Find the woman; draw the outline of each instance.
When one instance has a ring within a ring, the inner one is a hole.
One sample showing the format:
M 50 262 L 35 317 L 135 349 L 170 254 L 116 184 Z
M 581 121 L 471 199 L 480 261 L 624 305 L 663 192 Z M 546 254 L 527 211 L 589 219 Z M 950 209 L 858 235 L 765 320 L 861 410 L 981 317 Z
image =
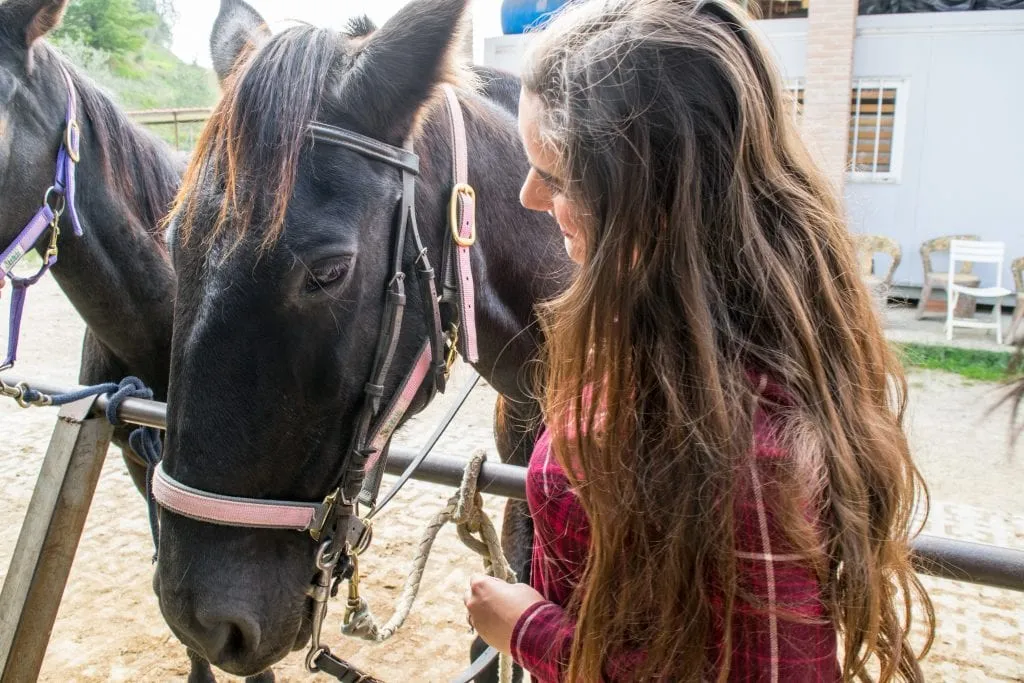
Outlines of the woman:
M 520 194 L 526 207 L 554 214 L 579 270 L 569 290 L 541 311 L 546 334 L 545 429 L 532 456 L 526 487 L 536 534 L 529 587 L 475 576 L 466 598 L 471 623 L 486 641 L 512 656 L 538 680 L 840 680 L 868 673 L 882 680 L 919 680 L 918 657 L 907 638 L 913 607 L 924 614 L 923 651 L 931 644 L 932 608 L 909 562 L 908 534 L 920 480 L 902 430 L 905 382 L 858 274 L 839 202 L 800 144 L 772 61 L 740 11 L 715 0 L 589 0 L 562 13 L 537 38 L 526 69 L 520 110 L 521 132 L 532 167 Z

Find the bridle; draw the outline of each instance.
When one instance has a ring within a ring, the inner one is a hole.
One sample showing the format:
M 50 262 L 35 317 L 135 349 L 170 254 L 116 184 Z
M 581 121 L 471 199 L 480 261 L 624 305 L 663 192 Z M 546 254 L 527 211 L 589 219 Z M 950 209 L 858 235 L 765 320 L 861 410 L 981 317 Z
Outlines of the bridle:
M 310 671 L 323 671 L 343 681 L 373 681 L 333 654 L 318 641 L 333 581 L 350 578 L 354 557 L 367 548 L 372 536 L 370 524 L 358 515 L 358 503 L 366 505 L 374 516 L 395 494 L 430 450 L 423 451 L 377 505 L 377 499 L 391 437 L 422 387 L 427 384 L 430 400 L 445 389 L 450 370 L 460 350 L 470 364 L 478 360 L 474 306 L 475 295 L 469 255 L 476 239 L 475 192 L 468 182 L 468 145 L 463 113 L 453 88 L 442 86 L 451 129 L 453 178 L 449 210 L 449 227 L 444 236 L 442 294 L 438 296 L 434 271 L 418 227 L 415 208 L 415 184 L 419 171 L 419 159 L 408 140 L 403 149 L 342 128 L 314 121 L 307 126 L 313 141 L 342 147 L 399 170 L 403 186 L 391 239 L 392 251 L 384 314 L 369 381 L 364 385 L 362 403 L 343 472 L 330 492 L 319 502 L 268 500 L 223 495 L 187 486 L 168 475 L 160 463 L 152 470 L 152 496 L 162 508 L 193 519 L 222 525 L 306 531 L 319 545 L 315 560 L 319 575 L 307 593 L 314 601 L 313 636 L 305 664 Z M 386 382 L 393 364 L 405 316 L 406 240 L 411 240 L 416 255 L 412 261 L 421 294 L 428 331 L 412 366 L 382 411 Z M 451 306 L 453 321 L 447 330 L 443 328 L 440 304 Z
M 28 287 L 38 282 L 57 261 L 58 253 L 59 223 L 63 214 L 68 213 L 76 237 L 83 234 L 77 213 L 75 199 L 75 181 L 76 165 L 79 159 L 80 129 L 76 118 L 77 104 L 76 90 L 69 72 L 62 64 L 60 68 L 67 87 L 67 104 L 63 137 L 58 151 L 53 184 L 45 191 L 41 206 L 15 238 L 0 254 L 0 279 L 9 278 L 12 283 L 12 292 L 9 319 L 8 349 L 0 367 L 1 372 L 13 367 L 16 360 L 22 315 Z M 20 277 L 13 274 L 14 267 L 34 246 L 49 229 L 50 235 L 42 265 L 36 273 L 28 277 Z

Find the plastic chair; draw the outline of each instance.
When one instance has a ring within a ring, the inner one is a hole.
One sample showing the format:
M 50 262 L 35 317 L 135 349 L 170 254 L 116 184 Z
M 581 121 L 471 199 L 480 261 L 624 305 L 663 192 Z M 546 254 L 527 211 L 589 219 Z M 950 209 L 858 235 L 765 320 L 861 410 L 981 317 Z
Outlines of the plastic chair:
M 1005 243 L 995 242 L 952 240 L 950 244 L 949 269 L 946 284 L 948 294 L 946 326 L 947 340 L 953 340 L 953 327 L 992 328 L 996 330 L 997 343 L 1002 344 L 1001 309 L 1001 299 L 1013 293 L 1002 285 L 1002 279 L 1005 250 Z M 973 287 L 956 283 L 956 266 L 958 262 L 987 263 L 996 265 L 996 285 L 992 287 Z M 993 307 L 993 319 L 991 323 L 980 320 L 955 319 L 954 312 L 959 295 L 971 296 L 980 299 L 995 299 Z
M 963 240 L 980 241 L 980 236 L 974 235 L 955 235 L 935 238 L 924 242 L 920 249 L 923 264 L 924 280 L 917 310 L 917 319 L 924 317 L 927 304 L 934 289 L 946 289 L 948 273 L 934 270 L 931 259 L 932 255 L 938 253 L 944 253 L 949 251 L 951 240 Z M 955 283 L 966 286 L 979 286 L 980 278 L 971 272 L 973 265 L 969 262 L 965 262 L 955 276 Z M 947 299 L 950 295 L 947 289 Z
M 884 294 L 892 287 L 894 274 L 902 259 L 902 251 L 898 243 L 894 239 L 879 235 L 853 235 L 854 243 L 861 271 L 862 278 L 873 292 Z M 874 273 L 874 256 L 881 253 L 890 256 L 889 266 L 884 276 L 880 277 Z
M 1012 344 L 1015 339 L 1017 330 L 1021 325 L 1024 320 L 1024 257 L 1020 257 L 1011 262 L 1010 268 L 1014 279 L 1016 294 L 1016 302 L 1011 322 L 1007 334 L 1007 342 Z

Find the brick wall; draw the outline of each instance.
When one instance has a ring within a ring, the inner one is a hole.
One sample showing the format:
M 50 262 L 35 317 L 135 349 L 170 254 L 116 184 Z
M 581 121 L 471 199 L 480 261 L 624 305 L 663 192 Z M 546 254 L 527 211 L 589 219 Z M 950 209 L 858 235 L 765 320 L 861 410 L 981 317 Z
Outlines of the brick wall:
M 802 123 L 804 136 L 826 175 L 841 189 L 845 175 L 850 118 L 853 52 L 858 4 L 856 0 L 810 0 L 809 6 L 804 105 Z

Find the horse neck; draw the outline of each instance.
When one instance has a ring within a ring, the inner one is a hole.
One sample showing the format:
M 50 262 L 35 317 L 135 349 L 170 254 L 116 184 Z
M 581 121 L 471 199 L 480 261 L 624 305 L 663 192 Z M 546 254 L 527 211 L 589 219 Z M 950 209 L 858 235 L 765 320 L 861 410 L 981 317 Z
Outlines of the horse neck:
M 80 104 L 79 118 L 82 131 L 81 160 L 78 165 L 76 205 L 84 235 L 75 238 L 69 226 L 62 226 L 59 261 L 53 270 L 54 277 L 85 322 L 91 336 L 84 350 L 80 382 L 116 381 L 126 374 L 138 376 L 161 398 L 165 397 L 169 371 L 174 285 L 174 278 L 167 254 L 138 197 L 145 194 L 168 207 L 176 187 L 165 182 L 155 182 L 151 179 L 181 174 L 172 165 L 171 151 L 130 124 L 119 130 L 131 139 L 100 140 L 91 113 Z M 167 165 L 157 169 L 149 167 L 148 181 L 135 178 L 117 179 L 106 161 L 116 144 L 126 151 L 128 169 L 146 168 L 145 164 L 161 163 Z
M 503 109 L 479 97 L 462 98 L 467 131 L 469 182 L 476 191 L 477 240 L 472 252 L 479 359 L 475 369 L 501 394 L 509 398 L 526 399 L 530 382 L 529 363 L 537 354 L 541 339 L 536 323 L 536 303 L 552 298 L 565 287 L 571 269 L 557 228 L 548 215 L 525 209 L 518 201 L 520 187 L 529 167 L 518 135 L 514 117 Z M 424 131 L 433 141 L 431 159 L 424 170 L 425 180 L 440 188 L 441 207 L 434 207 L 432 215 L 445 215 L 452 185 L 451 136 L 446 112 L 440 107 Z M 431 231 L 438 236 L 448 229 L 445 218 Z

